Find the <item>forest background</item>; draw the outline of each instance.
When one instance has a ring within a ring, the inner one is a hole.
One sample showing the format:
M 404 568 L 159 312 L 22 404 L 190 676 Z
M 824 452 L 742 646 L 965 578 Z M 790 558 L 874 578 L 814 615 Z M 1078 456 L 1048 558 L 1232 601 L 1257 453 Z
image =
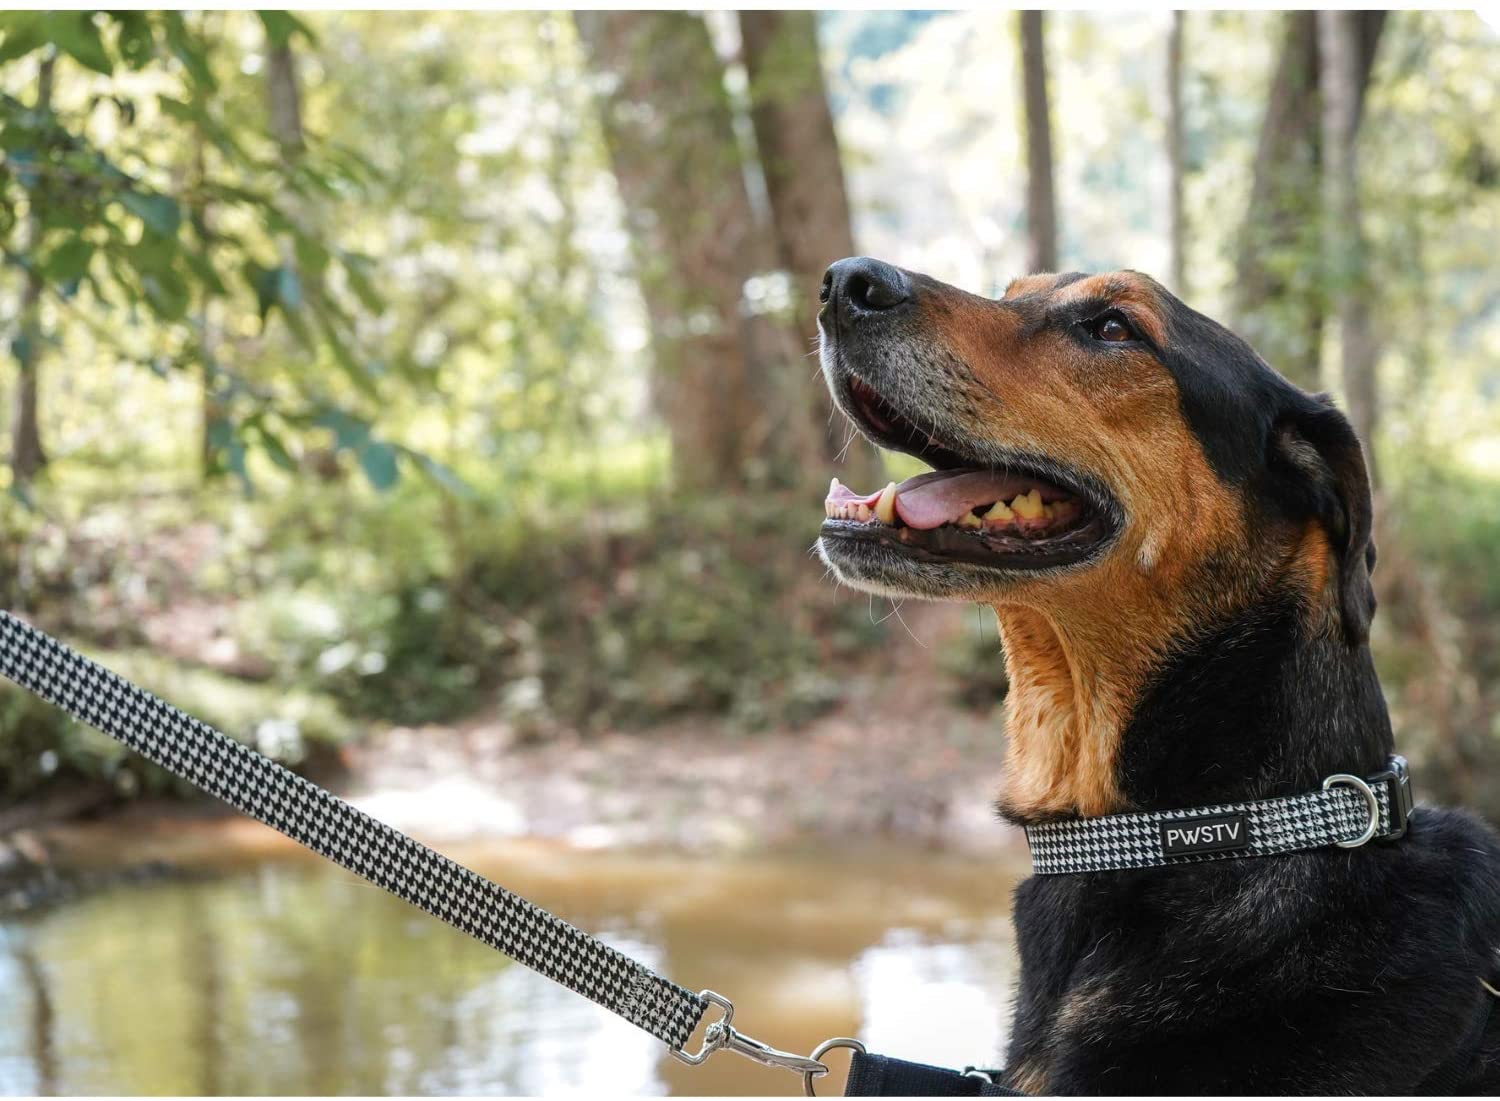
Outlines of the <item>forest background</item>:
M 8 355 L 0 377 L 0 602 L 268 753 L 321 776 L 349 769 L 355 748 L 399 729 L 420 742 L 483 718 L 492 757 L 684 723 L 739 746 L 825 720 L 861 691 L 920 672 L 941 690 L 891 698 L 885 719 L 920 734 L 965 715 L 998 740 L 1005 681 L 994 627 L 970 609 L 900 609 L 834 588 L 810 553 L 828 477 L 871 488 L 911 468 L 856 441 L 830 412 L 812 352 L 816 288 L 827 262 L 865 252 L 990 295 L 1028 270 L 1142 269 L 1241 333 L 1295 382 L 1337 394 L 1371 449 L 1380 509 L 1376 652 L 1402 744 L 1421 772 L 1422 795 L 1500 809 L 1500 393 L 1500 22 L 1472 13 L 497 13 L 493 14 L 38 12 L 0 18 L 0 307 Z M 140 795 L 187 794 L 161 773 L 12 688 L 0 686 L 0 827 L 99 811 Z

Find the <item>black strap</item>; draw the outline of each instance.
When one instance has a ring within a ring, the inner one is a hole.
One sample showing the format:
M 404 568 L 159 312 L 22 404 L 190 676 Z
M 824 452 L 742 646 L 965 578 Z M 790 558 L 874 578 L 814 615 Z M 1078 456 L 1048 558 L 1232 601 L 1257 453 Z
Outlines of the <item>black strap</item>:
M 963 1072 L 881 1056 L 856 1052 L 853 1058 L 844 1096 L 986 1097 L 991 1096 L 1025 1096 L 1018 1091 L 1007 1088 L 992 1079 L 1003 1077 L 1003 1071 L 973 1070 Z
M 964 1072 L 877 1055 L 855 1052 L 845 1087 L 845 1096 L 981 1097 L 1026 1095 L 1003 1085 L 1004 1071 L 970 1069 Z M 1419 1095 L 1443 1096 L 1459 1094 L 1475 1073 L 1477 1060 L 1486 1037 L 1496 998 L 1486 997 L 1460 1046 L 1451 1057 L 1417 1085 L 1412 1092 Z

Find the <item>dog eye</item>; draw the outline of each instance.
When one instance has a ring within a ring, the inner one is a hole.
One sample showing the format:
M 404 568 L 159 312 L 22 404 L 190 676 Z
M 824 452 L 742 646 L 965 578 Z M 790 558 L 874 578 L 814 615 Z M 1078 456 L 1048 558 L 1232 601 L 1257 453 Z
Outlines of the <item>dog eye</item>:
M 1094 339 L 1105 342 L 1124 342 L 1138 339 L 1137 335 L 1125 317 L 1116 311 L 1110 311 L 1088 322 L 1087 329 Z

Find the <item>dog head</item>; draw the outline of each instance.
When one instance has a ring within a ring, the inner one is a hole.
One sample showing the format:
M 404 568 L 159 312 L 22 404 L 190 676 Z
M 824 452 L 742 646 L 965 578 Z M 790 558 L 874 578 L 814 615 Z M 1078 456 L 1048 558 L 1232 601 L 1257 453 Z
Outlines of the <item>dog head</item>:
M 870 258 L 836 262 L 824 278 L 820 319 L 822 367 L 835 402 L 871 442 L 920 457 L 935 469 L 871 495 L 833 485 L 818 546 L 837 576 L 851 585 L 887 595 L 1041 606 L 1056 614 L 1096 615 L 1133 597 L 1150 602 L 1155 621 L 1197 621 L 1202 603 L 1232 606 L 1271 578 L 1291 575 L 1312 617 L 1321 617 L 1355 643 L 1364 640 L 1373 611 L 1370 491 L 1359 442 L 1346 419 L 1324 398 L 1305 394 L 1271 369 L 1247 344 L 1140 273 L 1038 275 L 1015 280 L 1000 300 L 985 299 Z

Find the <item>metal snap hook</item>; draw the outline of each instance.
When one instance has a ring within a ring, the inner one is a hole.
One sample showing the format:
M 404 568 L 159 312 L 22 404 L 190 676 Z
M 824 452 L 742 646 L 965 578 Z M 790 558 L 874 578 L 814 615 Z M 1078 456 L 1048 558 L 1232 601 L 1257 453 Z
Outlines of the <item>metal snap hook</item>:
M 803 1075 L 805 1085 L 814 1078 L 828 1073 L 828 1068 L 817 1060 L 817 1056 L 807 1057 L 780 1050 L 739 1032 L 733 1027 L 734 1005 L 728 998 L 711 990 L 703 990 L 698 995 L 707 1003 L 718 1007 L 722 1012 L 721 1018 L 709 1024 L 704 1033 L 702 1046 L 697 1053 L 689 1053 L 679 1048 L 670 1048 L 669 1053 L 678 1060 L 689 1065 L 700 1065 L 718 1050 L 728 1050 L 766 1066 L 791 1070 Z

